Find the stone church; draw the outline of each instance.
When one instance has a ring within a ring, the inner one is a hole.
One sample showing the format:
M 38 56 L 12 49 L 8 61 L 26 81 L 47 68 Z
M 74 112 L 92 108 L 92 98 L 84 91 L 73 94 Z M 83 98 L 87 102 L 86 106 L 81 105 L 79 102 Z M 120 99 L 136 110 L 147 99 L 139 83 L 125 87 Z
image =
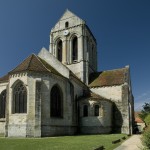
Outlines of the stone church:
M 6 137 L 41 137 L 67 135 L 82 134 L 94 134 L 117 133 L 121 133 L 132 134 L 133 120 L 133 99 L 129 66 L 112 70 L 97 72 L 97 43 L 95 38 L 88 26 L 87 27 L 86 22 L 67 9 L 50 32 L 50 41 L 49 50 L 42 48 L 38 54 L 39 55 L 32 54 L 28 57 L 15 68 L 9 72 L 3 77 L 0 78 L 0 134 L 2 134 Z

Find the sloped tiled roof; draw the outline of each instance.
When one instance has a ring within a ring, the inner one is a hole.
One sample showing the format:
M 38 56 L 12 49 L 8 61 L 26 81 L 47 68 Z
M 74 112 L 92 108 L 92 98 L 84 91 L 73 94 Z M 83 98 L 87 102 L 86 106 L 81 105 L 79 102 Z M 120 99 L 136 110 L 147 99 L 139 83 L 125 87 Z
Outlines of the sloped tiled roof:
M 104 99 L 105 99 L 105 98 L 95 93 L 91 92 L 89 96 L 89 98 Z
M 112 70 L 100 72 L 90 74 L 90 82 L 89 87 L 95 87 L 110 86 L 119 85 L 123 84 L 126 80 L 126 77 L 128 70 L 127 68 L 122 68 L 120 69 Z
M 90 92 L 85 95 L 80 97 L 79 99 L 82 100 L 89 99 L 93 99 L 94 100 L 95 99 L 100 100 L 104 100 L 112 102 L 112 101 L 106 98 L 102 97 L 102 96 L 97 94 L 90 91 Z
M 144 123 L 143 120 L 138 116 L 142 113 L 140 112 L 135 112 L 134 114 L 135 118 L 135 122 L 138 123 Z
M 63 76 L 58 72 L 50 65 L 45 61 L 34 54 L 32 54 L 14 69 L 8 73 L 11 74 L 16 73 L 24 71 L 30 71 L 37 72 L 46 73 L 50 73 L 50 72 L 58 75 Z
M 141 118 L 137 117 L 135 119 L 136 124 L 137 123 L 144 123 Z
M 0 78 L 0 83 L 4 82 L 8 82 L 9 78 L 9 75 L 8 74 Z

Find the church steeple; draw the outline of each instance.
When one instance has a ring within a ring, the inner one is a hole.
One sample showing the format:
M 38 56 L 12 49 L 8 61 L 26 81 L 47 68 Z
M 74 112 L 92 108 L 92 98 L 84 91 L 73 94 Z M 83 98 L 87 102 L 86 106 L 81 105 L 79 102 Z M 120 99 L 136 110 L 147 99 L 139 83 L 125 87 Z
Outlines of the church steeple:
M 87 26 L 84 20 L 83 20 L 69 10 L 67 9 L 52 29 L 50 35 L 50 45 L 49 50 L 51 54 L 52 54 L 60 61 L 64 64 L 71 70 L 84 82 L 88 84 L 88 80 L 90 72 L 95 72 L 97 69 L 97 58 L 96 41 L 93 35 Z M 76 68 L 77 69 L 72 69 L 72 68 Z

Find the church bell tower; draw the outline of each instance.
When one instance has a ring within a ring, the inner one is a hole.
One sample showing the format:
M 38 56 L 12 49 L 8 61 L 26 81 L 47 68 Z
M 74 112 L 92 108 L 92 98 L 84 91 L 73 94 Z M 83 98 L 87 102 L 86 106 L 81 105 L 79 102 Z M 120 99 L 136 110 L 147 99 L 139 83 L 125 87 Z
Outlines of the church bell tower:
M 50 35 L 50 45 L 49 50 L 51 54 L 55 56 L 58 60 L 68 67 L 81 81 L 87 84 L 88 84 L 89 80 L 89 74 L 97 71 L 97 47 L 96 40 L 93 35 L 92 33 L 86 24 L 84 20 L 83 20 L 67 9 L 65 12 L 56 24 L 52 29 Z

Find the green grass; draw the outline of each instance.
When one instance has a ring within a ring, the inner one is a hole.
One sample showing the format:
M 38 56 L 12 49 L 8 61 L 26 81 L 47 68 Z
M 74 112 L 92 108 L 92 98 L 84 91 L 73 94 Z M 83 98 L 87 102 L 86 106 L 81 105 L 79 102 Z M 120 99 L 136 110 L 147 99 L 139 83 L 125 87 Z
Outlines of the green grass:
M 53 137 L 45 138 L 26 138 L 22 139 L 14 138 L 5 138 L 1 137 L 0 140 L 0 150 L 92 150 L 102 145 L 105 147 L 105 150 L 112 150 L 120 144 L 112 144 L 112 141 L 121 138 L 126 135 L 120 134 L 111 134 L 109 135 L 98 135 L 72 136 Z

